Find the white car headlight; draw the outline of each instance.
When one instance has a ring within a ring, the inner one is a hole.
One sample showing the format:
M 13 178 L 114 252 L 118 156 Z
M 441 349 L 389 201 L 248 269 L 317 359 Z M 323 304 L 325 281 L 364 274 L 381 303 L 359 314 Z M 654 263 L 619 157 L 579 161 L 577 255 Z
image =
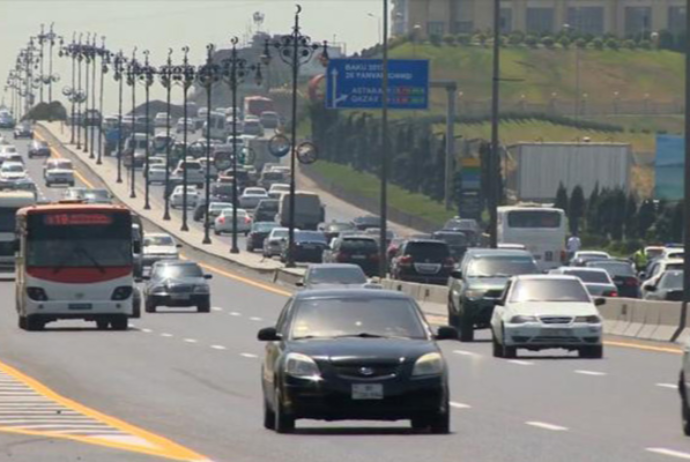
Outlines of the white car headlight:
M 439 375 L 443 373 L 444 369 L 444 361 L 440 353 L 435 352 L 426 354 L 417 359 L 413 369 L 412 376 L 424 376 Z
M 286 373 L 294 377 L 303 378 L 312 378 L 320 376 L 320 371 L 315 361 L 311 358 L 305 355 L 298 353 L 289 353 L 287 356 L 285 366 L 285 373 Z
M 536 322 L 539 320 L 535 317 L 537 316 L 519 315 L 515 315 L 517 316 L 513 316 L 510 320 L 510 323 L 515 324 L 521 324 L 531 322 Z
M 601 319 L 599 316 L 595 315 L 592 315 L 588 316 L 579 316 L 575 317 L 574 322 L 578 323 L 599 324 L 601 323 Z

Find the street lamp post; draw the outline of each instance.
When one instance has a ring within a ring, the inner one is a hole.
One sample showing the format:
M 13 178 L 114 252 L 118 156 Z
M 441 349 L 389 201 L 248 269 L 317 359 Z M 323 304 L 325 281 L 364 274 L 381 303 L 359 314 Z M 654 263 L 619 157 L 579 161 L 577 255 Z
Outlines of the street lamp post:
M 77 91 L 81 93 L 82 83 L 81 78 L 82 72 L 82 68 L 81 64 L 83 60 L 84 56 L 82 53 L 82 39 L 83 33 L 79 33 L 79 39 L 76 51 L 78 64 L 77 67 Z M 76 148 L 81 150 L 81 122 L 82 118 L 81 109 L 81 103 L 77 100 L 77 112 L 79 115 L 79 121 L 73 120 L 73 122 L 76 126 L 77 135 Z
M 95 32 L 93 35 L 93 40 L 91 46 L 91 63 L 92 65 L 91 70 L 92 74 L 91 79 L 91 113 L 92 121 L 99 123 L 100 115 L 96 118 L 96 58 L 99 54 L 99 50 L 97 47 L 97 37 Z M 95 159 L 95 137 L 96 127 L 90 124 L 89 128 L 90 134 L 90 142 L 89 159 Z
M 270 51 L 271 46 L 276 49 L 282 61 L 292 67 L 292 114 L 290 156 L 290 163 L 291 169 L 289 197 L 289 232 L 286 267 L 295 267 L 294 254 L 295 208 L 295 192 L 297 119 L 297 87 L 300 66 L 310 61 L 315 51 L 323 47 L 322 57 L 322 63 L 326 63 L 328 59 L 327 46 L 326 40 L 323 45 L 312 43 L 310 37 L 306 36 L 301 33 L 299 18 L 302 10 L 301 6 L 297 4 L 297 10 L 295 14 L 293 30 L 290 35 L 285 35 L 276 40 L 269 39 L 265 43 L 264 53 L 262 57 L 264 64 L 268 64 L 271 59 Z
M 110 52 L 105 47 L 105 36 L 101 36 L 102 44 L 99 54 L 101 58 L 100 94 L 99 95 L 99 110 L 101 122 L 98 128 L 98 148 L 97 165 L 102 165 L 103 125 L 103 112 L 104 90 L 104 77 L 108 70 L 108 65 L 110 62 Z
M 114 58 L 113 65 L 114 79 L 119 83 L 118 100 L 118 126 L 117 149 L 117 176 L 116 183 L 122 183 L 122 137 L 123 133 L 122 114 L 123 87 L 124 79 L 124 75 L 126 60 L 121 50 Z
M 146 155 L 144 175 L 145 183 L 145 201 L 144 210 L 151 210 L 150 201 L 149 169 L 150 167 L 150 147 L 149 143 L 150 121 L 150 88 L 153 83 L 154 73 L 154 69 L 150 66 L 149 59 L 149 51 L 145 49 L 144 54 L 145 58 L 144 62 L 144 66 L 140 73 L 140 77 L 145 89 L 145 131 Z
M 82 54 L 84 57 L 84 65 L 85 81 L 84 92 L 87 97 L 84 103 L 84 109 L 80 118 L 82 123 L 84 135 L 84 139 L 83 152 L 89 152 L 89 127 L 87 113 L 89 108 L 88 103 L 88 98 L 90 95 L 92 100 L 94 96 L 89 94 L 90 90 L 89 85 L 89 69 L 92 59 L 92 51 L 89 43 L 91 34 L 87 33 L 86 41 L 82 48 Z
M 127 83 L 131 87 L 132 91 L 131 95 L 132 99 L 132 116 L 130 140 L 130 146 L 128 149 L 127 154 L 130 160 L 130 198 L 136 198 L 135 184 L 136 174 L 135 176 L 136 169 L 135 160 L 136 142 L 135 138 L 136 132 L 136 85 L 139 72 L 139 65 L 136 59 L 137 46 L 133 51 L 128 70 Z
M 166 90 L 166 104 L 167 109 L 166 124 L 166 165 L 165 176 L 164 199 L 164 213 L 163 220 L 168 221 L 171 219 L 170 214 L 170 201 L 169 203 L 170 191 L 169 185 L 170 177 L 170 155 L 171 145 L 170 141 L 171 119 L 171 98 L 172 76 L 173 69 L 171 56 L 174 50 L 170 47 L 168 54 L 166 65 L 161 67 L 160 71 L 159 71 L 161 83 Z
M 232 142 L 233 158 L 232 162 L 233 174 L 233 209 L 232 220 L 233 224 L 232 237 L 232 243 L 230 252 L 235 254 L 239 253 L 237 229 L 238 190 L 237 171 L 237 163 L 239 155 L 237 148 L 237 101 L 238 87 L 243 81 L 248 71 L 255 72 L 257 81 L 261 82 L 261 71 L 259 65 L 248 65 L 246 59 L 239 57 L 237 47 L 239 40 L 236 36 L 231 39 L 232 46 L 230 58 L 223 60 L 223 76 L 230 87 L 232 95 L 233 112 L 232 131 Z
M 53 30 L 54 23 L 51 23 L 49 32 L 48 37 L 50 42 L 49 53 L 49 64 L 48 71 L 50 79 L 48 86 L 48 98 L 49 102 L 52 102 L 52 89 L 53 83 L 59 81 L 59 75 L 53 73 L 53 49 L 56 41 L 59 37 L 60 46 L 63 44 L 63 38 L 55 34 Z
M 70 44 L 61 47 L 58 54 L 60 57 L 65 56 L 72 58 L 71 79 L 71 89 L 76 90 L 76 32 L 73 32 L 72 40 Z M 75 140 L 75 101 L 70 98 L 71 108 L 71 127 L 70 144 L 74 144 Z M 63 89 L 63 94 L 65 93 Z
M 188 222 L 187 197 L 188 185 L 187 165 L 188 131 L 188 106 L 187 101 L 188 91 L 194 81 L 195 73 L 195 69 L 189 65 L 188 57 L 189 47 L 185 46 L 182 50 L 184 54 L 182 67 L 178 68 L 173 76 L 173 81 L 181 85 L 183 90 L 183 167 L 182 171 L 183 189 L 183 199 L 182 222 L 181 231 L 189 231 Z
M 493 22 L 494 22 L 493 64 L 492 87 L 491 122 L 491 150 L 489 158 L 489 185 L 488 204 L 490 219 L 489 233 L 490 235 L 490 248 L 497 248 L 497 231 L 498 179 L 499 145 L 499 117 L 500 77 L 500 31 L 501 27 L 500 6 L 500 0 L 494 0 Z
M 206 161 L 205 184 L 204 237 L 202 243 L 211 244 L 210 233 L 210 221 L 208 212 L 210 200 L 210 175 L 211 153 L 211 119 L 212 95 L 213 85 L 220 80 L 220 70 L 219 66 L 213 64 L 213 56 L 214 48 L 213 44 L 207 44 L 207 55 L 206 64 L 199 69 L 198 77 L 199 83 L 206 89 L 207 103 L 206 138 Z

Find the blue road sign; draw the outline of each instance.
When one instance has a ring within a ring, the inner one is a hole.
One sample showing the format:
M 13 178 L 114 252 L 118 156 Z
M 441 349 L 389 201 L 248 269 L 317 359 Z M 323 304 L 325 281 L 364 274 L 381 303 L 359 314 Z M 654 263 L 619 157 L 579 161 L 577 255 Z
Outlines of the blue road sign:
M 326 108 L 335 109 L 376 109 L 382 107 L 382 88 L 383 64 L 381 59 L 331 59 L 328 64 L 327 77 Z M 389 60 L 388 66 L 389 86 L 388 98 L 389 109 L 423 110 L 428 108 L 429 100 L 429 60 Z

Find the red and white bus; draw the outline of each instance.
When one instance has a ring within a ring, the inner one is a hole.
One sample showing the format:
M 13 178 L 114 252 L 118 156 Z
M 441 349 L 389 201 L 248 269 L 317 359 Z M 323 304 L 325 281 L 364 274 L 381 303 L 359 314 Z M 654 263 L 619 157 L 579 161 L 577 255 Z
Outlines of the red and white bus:
M 275 111 L 274 106 L 273 100 L 269 98 L 260 96 L 248 96 L 244 98 L 244 114 L 245 118 L 249 115 L 253 115 L 259 117 L 262 112 L 268 112 Z
M 96 322 L 99 329 L 127 330 L 129 317 L 139 317 L 139 298 L 135 294 L 134 277 L 132 214 L 127 208 L 113 205 L 95 205 L 75 203 L 58 203 L 21 208 L 17 213 L 16 270 L 16 307 L 19 318 L 19 327 L 28 330 L 41 330 L 49 322 L 66 319 L 80 319 Z

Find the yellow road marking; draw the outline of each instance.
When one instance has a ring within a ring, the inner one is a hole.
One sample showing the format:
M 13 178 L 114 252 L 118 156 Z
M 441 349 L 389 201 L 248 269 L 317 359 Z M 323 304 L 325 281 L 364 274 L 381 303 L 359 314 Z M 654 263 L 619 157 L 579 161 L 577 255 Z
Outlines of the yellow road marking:
M 53 156 L 59 158 L 65 157 L 59 153 L 57 149 L 56 149 L 48 143 L 46 139 L 42 137 L 38 132 L 33 135 L 40 140 L 45 142 L 49 144 L 50 151 Z M 75 176 L 84 184 L 89 188 L 93 189 L 94 185 L 88 180 L 75 168 L 74 171 Z
M 14 378 L 45 398 L 91 418 L 142 440 L 142 445 L 117 441 L 100 436 L 79 436 L 57 433 L 49 431 L 39 431 L 13 427 L 0 426 L 0 431 L 5 432 L 45 437 L 66 439 L 89 444 L 97 445 L 155 456 L 172 460 L 191 462 L 209 461 L 206 457 L 169 440 L 113 417 L 106 415 L 60 395 L 46 386 L 5 363 L 0 362 L 0 371 Z
M 290 297 L 291 293 L 271 286 L 259 281 L 234 274 L 211 265 L 199 263 L 201 267 L 229 278 L 252 286 L 275 294 Z M 617 341 L 605 341 L 604 344 L 610 346 L 658 352 L 677 354 L 682 354 L 681 348 L 664 347 Z M 80 173 L 75 170 L 75 172 L 81 180 L 91 188 L 93 187 Z M 51 152 L 54 152 L 57 157 L 62 157 L 55 149 L 51 147 Z M 427 318 L 443 318 L 440 316 L 432 315 L 428 315 Z

